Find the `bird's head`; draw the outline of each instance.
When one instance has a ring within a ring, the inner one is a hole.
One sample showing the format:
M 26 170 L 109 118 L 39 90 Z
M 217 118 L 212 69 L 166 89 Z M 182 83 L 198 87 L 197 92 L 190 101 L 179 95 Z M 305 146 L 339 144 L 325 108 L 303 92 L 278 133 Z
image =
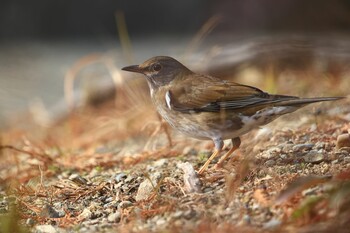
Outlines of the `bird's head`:
M 152 88 L 158 88 L 162 86 L 167 85 L 175 79 L 180 78 L 185 75 L 192 73 L 189 69 L 173 58 L 166 56 L 158 56 L 151 58 L 139 65 L 135 65 L 129 66 L 122 68 L 122 70 L 139 73 L 146 75 L 147 80 Z

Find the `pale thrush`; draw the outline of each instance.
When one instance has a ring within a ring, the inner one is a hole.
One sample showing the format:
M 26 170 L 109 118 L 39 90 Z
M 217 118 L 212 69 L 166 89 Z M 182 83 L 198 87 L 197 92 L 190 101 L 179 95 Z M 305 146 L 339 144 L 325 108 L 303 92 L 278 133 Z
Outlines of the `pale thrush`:
M 211 139 L 215 145 L 215 150 L 210 157 L 198 172 L 200 174 L 207 169 L 210 163 L 221 151 L 223 147 L 223 140 L 228 139 L 232 140 L 232 148 L 218 161 L 218 166 L 241 145 L 240 136 L 252 130 L 268 123 L 280 116 L 284 114 L 290 113 L 308 104 L 316 102 L 337 100 L 343 97 L 331 97 L 301 98 L 293 96 L 279 95 L 272 95 L 262 91 L 257 88 L 205 75 L 195 73 L 173 58 L 165 56 L 157 56 L 150 59 L 139 65 L 135 65 L 122 68 L 122 70 L 144 74 L 149 85 L 152 100 L 159 113 L 172 127 L 189 136 L 199 139 Z

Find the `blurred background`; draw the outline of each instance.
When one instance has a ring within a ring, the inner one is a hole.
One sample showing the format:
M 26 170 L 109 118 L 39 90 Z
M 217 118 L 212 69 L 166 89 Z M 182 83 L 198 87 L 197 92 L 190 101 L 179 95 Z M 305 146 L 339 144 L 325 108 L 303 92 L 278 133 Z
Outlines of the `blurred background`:
M 1 0 L 0 5 L 0 126 L 5 126 L 7 121 L 28 110 L 42 123 L 49 123 L 50 117 L 59 115 L 67 110 L 67 104 L 64 100 L 64 88 L 69 89 L 69 82 L 74 82 L 75 93 L 71 95 L 76 105 L 82 104 L 84 96 L 80 90 L 90 90 L 97 95 L 110 87 L 122 76 L 127 75 L 118 71 L 125 65 L 136 64 L 152 56 L 159 55 L 171 55 L 182 61 L 195 70 L 237 80 L 246 84 L 255 85 L 269 91 L 306 95 L 324 95 L 323 90 L 328 90 L 328 94 L 346 94 L 349 77 L 348 66 L 350 58 L 349 34 L 350 24 L 350 1 L 342 0 L 287 0 L 235 1 L 227 0 L 215 1 L 211 0 L 173 1 L 152 0 L 146 1 L 124 1 L 62 0 L 58 1 L 36 0 L 29 1 L 9 0 Z

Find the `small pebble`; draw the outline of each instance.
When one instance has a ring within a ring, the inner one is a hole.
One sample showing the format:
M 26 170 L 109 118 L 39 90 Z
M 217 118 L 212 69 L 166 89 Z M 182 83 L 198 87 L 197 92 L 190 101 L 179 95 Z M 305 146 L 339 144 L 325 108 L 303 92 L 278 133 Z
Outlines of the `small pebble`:
M 278 228 L 281 224 L 282 222 L 279 220 L 274 218 L 264 224 L 263 227 L 264 229 L 271 230 Z
M 317 185 L 316 187 L 310 188 L 307 189 L 302 191 L 302 195 L 304 196 L 311 195 L 315 195 L 320 189 Z
M 325 156 L 317 151 L 316 150 L 312 150 L 306 154 L 303 158 L 306 163 L 320 163 L 324 160 Z
M 118 208 L 124 209 L 125 208 L 129 207 L 133 205 L 132 202 L 128 201 L 123 201 L 119 203 Z
M 337 139 L 336 146 L 337 149 L 339 149 L 343 147 L 350 147 L 350 134 L 341 134 L 343 135 L 339 135 Z
M 343 161 L 344 157 L 346 157 L 346 155 L 344 153 L 340 152 L 336 152 L 335 155 L 339 161 Z
M 163 175 L 159 172 L 155 172 L 150 176 L 151 181 L 148 179 L 146 179 L 139 185 L 135 199 L 137 201 L 147 200 L 152 194 L 156 191 L 155 188 L 160 180 L 162 176 Z
M 323 142 L 318 142 L 315 144 L 315 148 L 317 149 L 321 149 L 325 148 L 326 144 Z
M 180 162 L 182 163 L 178 163 L 177 166 L 182 169 L 184 173 L 183 177 L 184 181 L 184 190 L 189 193 L 198 192 L 196 193 L 201 192 L 202 183 L 198 176 L 197 172 L 194 170 L 193 165 L 188 162 L 184 163 Z
M 156 221 L 156 225 L 159 226 L 166 224 L 166 220 L 163 218 L 160 219 Z
M 119 174 L 115 175 L 115 181 L 118 183 L 126 179 L 127 177 L 127 175 L 126 174 L 122 172 L 123 173 L 117 173 Z
M 35 222 L 32 218 L 28 218 L 26 221 L 26 225 L 31 226 L 33 226 Z
M 243 220 L 244 223 L 248 225 L 251 223 L 251 219 L 249 215 L 244 215 L 242 220 Z
M 96 219 L 104 216 L 104 212 L 101 210 L 95 210 L 97 211 L 93 211 L 92 214 L 91 218 L 94 219 Z
M 294 152 L 298 152 L 306 150 L 311 150 L 314 146 L 314 144 L 298 144 L 294 146 L 293 145 L 293 150 Z
M 82 219 L 86 220 L 87 219 L 91 219 L 92 215 L 92 212 L 87 208 L 85 208 L 82 212 L 81 214 L 80 212 L 79 218 Z
M 339 162 L 339 160 L 337 159 L 334 160 L 330 163 L 334 164 L 338 164 Z
M 283 150 L 282 148 L 283 152 L 287 153 L 285 152 L 289 152 L 293 149 L 294 145 L 293 143 L 287 143 L 283 145 Z
M 343 163 L 350 163 L 350 156 L 345 156 L 347 157 L 344 157 L 343 161 L 345 162 Z
M 108 214 L 107 221 L 111 223 L 116 223 L 120 222 L 121 216 L 120 212 L 118 211 L 114 213 L 113 213 L 109 215 Z
M 77 184 L 82 185 L 87 185 L 88 181 L 84 178 L 81 176 L 77 174 L 73 174 L 71 175 L 70 175 L 68 179 L 72 181 Z
M 88 225 L 92 225 L 99 224 L 101 221 L 101 219 L 97 218 L 92 220 L 86 223 L 90 224 Z
M 190 220 L 191 219 L 197 214 L 195 210 L 191 209 L 190 209 L 186 211 L 185 211 L 183 215 L 185 219 Z
M 104 203 L 108 203 L 113 201 L 114 199 L 114 197 L 109 197 L 105 199 L 104 202 Z
M 134 177 L 130 175 L 128 176 L 127 177 L 124 181 L 126 183 L 127 183 L 131 182 L 134 178 Z
M 153 165 L 156 167 L 162 167 L 168 164 L 168 160 L 163 158 L 164 159 L 160 159 L 154 162 Z
M 343 147 L 339 149 L 342 153 L 347 154 L 349 154 L 350 152 L 350 147 Z
M 288 158 L 287 154 L 281 154 L 280 156 L 281 160 L 282 158 L 283 160 Z
M 50 205 L 46 204 L 40 213 L 40 216 L 50 218 L 59 218 L 64 217 L 65 213 L 66 212 L 57 211 Z
M 213 191 L 215 189 L 212 187 L 207 187 L 202 191 L 205 193 Z
M 58 231 L 56 228 L 51 225 L 37 225 L 39 226 L 35 226 L 35 232 L 38 233 L 57 233 Z
M 281 149 L 277 147 L 273 147 L 273 148 L 268 149 L 266 152 L 261 155 L 261 157 L 266 159 L 270 159 L 276 156 L 280 153 L 281 153 Z
M 265 164 L 267 167 L 271 167 L 271 166 L 275 165 L 275 161 L 273 160 L 267 160 L 265 163 Z
M 176 211 L 173 215 L 174 218 L 179 218 L 183 215 L 183 211 L 179 210 L 181 211 Z

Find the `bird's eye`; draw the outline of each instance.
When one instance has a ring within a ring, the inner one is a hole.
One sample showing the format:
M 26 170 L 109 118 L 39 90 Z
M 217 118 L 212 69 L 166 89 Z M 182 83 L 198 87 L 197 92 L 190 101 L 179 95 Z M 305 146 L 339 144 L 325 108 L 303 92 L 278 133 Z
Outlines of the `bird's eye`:
M 152 70 L 156 72 L 160 71 L 162 68 L 163 67 L 159 64 L 155 64 L 152 66 Z

